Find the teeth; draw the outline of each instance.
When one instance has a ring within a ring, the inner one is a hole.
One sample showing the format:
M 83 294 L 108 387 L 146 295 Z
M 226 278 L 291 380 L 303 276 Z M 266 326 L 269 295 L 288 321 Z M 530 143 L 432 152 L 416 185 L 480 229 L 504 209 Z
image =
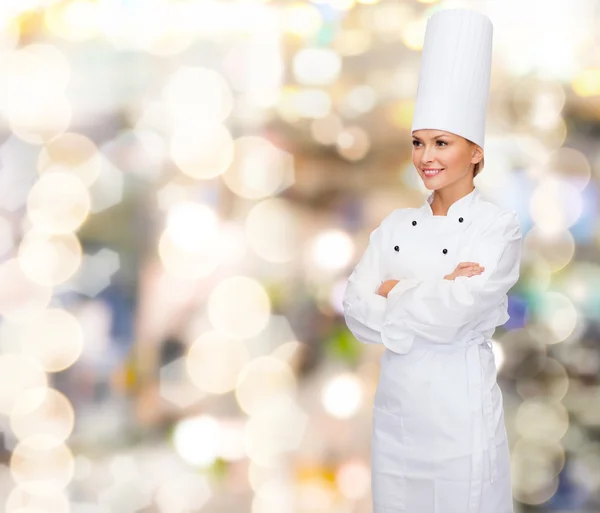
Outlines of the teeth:
M 424 170 L 424 174 L 428 176 L 432 176 L 441 172 L 441 169 L 436 169 L 434 170 Z

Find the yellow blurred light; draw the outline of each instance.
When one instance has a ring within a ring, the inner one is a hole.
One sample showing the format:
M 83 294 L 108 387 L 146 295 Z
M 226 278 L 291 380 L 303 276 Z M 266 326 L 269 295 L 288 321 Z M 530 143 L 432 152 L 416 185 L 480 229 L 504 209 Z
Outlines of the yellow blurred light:
M 276 194 L 294 183 L 294 161 L 292 155 L 278 148 L 265 138 L 254 136 L 244 136 L 235 140 L 235 156 L 233 162 L 229 168 L 223 175 L 223 179 L 228 188 L 241 197 L 251 199 L 257 199 Z
M 239 375 L 236 390 L 236 397 L 241 409 L 248 415 L 257 415 L 263 412 L 267 412 L 276 410 L 275 405 L 285 403 L 288 399 L 293 398 L 296 388 L 296 381 L 294 373 L 288 364 L 279 359 L 269 356 L 261 356 L 249 362 Z
M 73 478 L 74 464 L 73 455 L 68 447 L 55 438 L 49 435 L 36 435 L 23 440 L 14 448 L 10 461 L 10 469 L 15 482 L 27 491 L 29 483 L 35 483 L 35 485 L 45 485 L 56 488 L 65 488 Z
M 401 32 L 402 40 L 409 49 L 416 51 L 422 51 L 427 19 L 425 18 L 417 18 L 419 19 L 412 20 L 407 23 L 403 31 Z
M 47 172 L 58 171 L 72 174 L 79 178 L 84 185 L 88 187 L 95 182 L 100 174 L 102 165 L 102 157 L 94 142 L 87 137 L 77 133 L 68 132 L 60 135 L 45 144 L 40 151 L 37 163 L 38 172 L 42 174 Z
M 576 328 L 579 317 L 579 313 L 569 298 L 561 293 L 549 291 L 539 298 L 538 315 L 540 319 L 549 329 L 552 336 L 546 339 L 546 344 L 554 344 L 563 341 L 571 335 Z
M 54 286 L 64 282 L 74 275 L 81 265 L 82 257 L 82 250 L 78 238 L 73 234 L 50 235 L 41 231 L 33 230 L 25 235 L 19 248 L 18 257 L 19 266 L 27 277 L 34 282 L 46 286 Z
M 411 128 L 415 105 L 414 101 L 410 100 L 401 100 L 392 105 L 387 114 L 388 119 L 396 126 L 400 128 L 409 129 Z
M 35 227 L 54 234 L 65 234 L 75 231 L 86 220 L 90 210 L 90 197 L 87 189 L 79 178 L 70 174 L 62 172 L 55 172 L 42 175 L 30 191 L 27 200 L 27 213 Z
M 248 244 L 260 257 L 270 262 L 287 262 L 292 260 L 297 253 L 299 242 L 298 228 L 296 218 L 287 202 L 278 198 L 269 198 L 255 205 L 247 215 L 245 228 Z
M 271 303 L 266 291 L 262 285 L 254 279 L 244 276 L 231 276 L 220 282 L 212 291 L 209 298 L 207 308 L 208 317 L 211 323 L 216 329 L 233 338 L 242 339 L 254 336 L 261 332 L 267 325 L 271 311 Z
M 176 426 L 174 431 L 173 440 L 176 452 L 183 460 L 195 466 L 207 467 L 213 463 L 217 457 L 220 444 L 220 429 L 218 420 L 211 416 L 207 415 L 199 415 L 201 416 L 192 417 L 181 420 Z
M 169 211 L 167 221 L 167 228 L 175 244 L 184 249 L 191 252 L 198 251 L 213 243 L 218 235 L 219 220 L 215 212 L 209 206 L 187 201 L 176 205 Z
M 71 41 L 84 41 L 96 37 L 99 33 L 99 28 L 97 22 L 99 13 L 98 2 L 91 0 L 70 0 L 69 2 L 48 8 L 44 12 L 44 21 L 46 26 L 50 31 L 58 36 Z
M 547 168 L 568 183 L 571 188 L 581 191 L 587 187 L 590 182 L 592 173 L 590 163 L 587 157 L 580 151 L 573 148 L 561 147 L 552 152 L 548 157 Z M 575 192 L 571 190 L 570 194 L 574 196 Z M 559 187 L 562 189 L 562 182 Z
M 251 358 L 243 341 L 231 339 L 216 331 L 211 331 L 202 335 L 193 342 L 188 351 L 186 361 L 186 369 L 193 384 L 203 391 L 215 394 L 224 394 L 234 389 L 240 372 Z
M 50 435 L 58 442 L 63 442 L 71 435 L 74 425 L 74 412 L 70 401 L 60 392 L 54 389 L 42 387 L 28 389 L 21 392 L 15 401 L 15 405 L 10 414 L 10 422 L 12 430 L 19 440 L 23 440 L 35 435 Z
M 324 386 L 321 397 L 324 407 L 327 412 L 335 417 L 345 419 L 354 416 L 358 411 L 363 403 L 364 393 L 360 380 L 352 374 L 342 374 L 328 381 Z
M 14 258 L 0 263 L 0 283 L 2 283 L 2 287 L 0 287 L 0 314 L 9 319 L 16 320 L 26 320 L 38 314 L 46 308 L 52 297 L 52 287 L 43 285 L 29 278 L 23 271 L 19 263 L 18 259 Z
M 172 134 L 170 142 L 170 151 L 171 157 L 178 168 L 188 176 L 198 179 L 210 179 L 223 174 L 232 163 L 234 156 L 234 143 L 229 131 L 224 125 L 202 121 L 177 126 Z
M 371 47 L 372 41 L 372 36 L 369 31 L 361 29 L 348 29 L 344 30 L 341 30 L 333 41 L 333 47 L 341 56 L 352 56 L 364 54 Z
M 587 97 L 600 95 L 600 68 L 589 68 L 581 70 L 573 79 L 572 84 L 573 91 L 579 96 L 586 98 Z

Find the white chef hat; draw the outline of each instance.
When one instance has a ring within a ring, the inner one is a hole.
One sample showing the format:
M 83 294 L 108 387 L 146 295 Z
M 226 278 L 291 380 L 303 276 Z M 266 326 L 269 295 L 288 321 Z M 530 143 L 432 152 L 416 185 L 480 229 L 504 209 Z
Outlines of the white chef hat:
M 491 65 L 493 27 L 489 18 L 484 14 L 466 9 L 443 9 L 436 12 L 428 19 L 422 53 L 416 103 L 411 131 L 422 129 L 435 129 L 447 131 L 463 137 L 477 144 L 483 148 L 485 135 L 486 112 L 489 92 Z

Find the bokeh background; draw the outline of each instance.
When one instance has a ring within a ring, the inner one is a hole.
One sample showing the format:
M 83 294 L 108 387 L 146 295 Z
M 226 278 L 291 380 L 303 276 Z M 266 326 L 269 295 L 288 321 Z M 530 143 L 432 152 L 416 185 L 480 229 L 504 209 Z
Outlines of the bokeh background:
M 369 464 L 371 411 L 383 346 L 359 344 L 347 330 L 340 310 L 345 281 L 366 246 L 369 234 L 392 209 L 422 204 L 427 194 L 412 164 L 410 130 L 426 18 L 438 9 L 466 6 L 489 15 L 494 25 L 494 52 L 484 167 L 475 183 L 488 198 L 520 214 L 524 248 L 520 282 L 510 291 L 509 321 L 496 331 L 493 340 L 509 435 L 516 512 L 600 512 L 600 230 L 598 214 L 600 167 L 600 3 L 594 0 L 493 0 L 489 1 L 315 0 L 1 0 L 0 19 L 0 510 L 9 513 L 371 513 Z

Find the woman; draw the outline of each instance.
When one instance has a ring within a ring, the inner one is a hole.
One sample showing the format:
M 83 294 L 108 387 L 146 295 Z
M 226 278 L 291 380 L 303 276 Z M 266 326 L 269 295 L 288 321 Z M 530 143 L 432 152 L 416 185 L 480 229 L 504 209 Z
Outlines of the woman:
M 413 127 L 413 162 L 426 188 L 432 191 L 421 207 L 394 209 L 371 234 L 368 247 L 349 278 L 343 301 L 346 324 L 360 342 L 385 344 L 373 411 L 372 462 L 373 513 L 513 513 L 510 462 L 502 405 L 502 395 L 496 381 L 496 370 L 490 340 L 496 328 L 508 321 L 507 293 L 518 280 L 522 239 L 517 214 L 485 200 L 472 181 L 483 165 L 483 146 L 491 51 L 491 22 L 483 14 L 461 9 L 438 11 L 428 20 Z

